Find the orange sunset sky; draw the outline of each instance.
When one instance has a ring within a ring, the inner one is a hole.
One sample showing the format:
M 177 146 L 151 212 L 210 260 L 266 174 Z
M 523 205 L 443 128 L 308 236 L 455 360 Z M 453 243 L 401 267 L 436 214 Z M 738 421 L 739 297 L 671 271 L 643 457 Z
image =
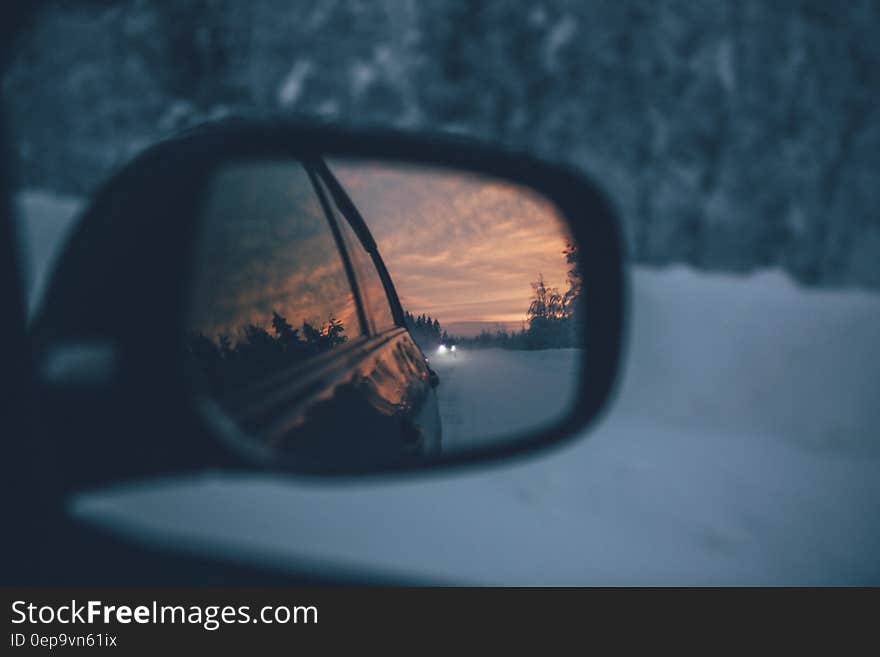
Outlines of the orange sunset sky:
M 531 296 L 531 284 L 541 273 L 549 286 L 565 290 L 568 265 L 562 252 L 570 239 L 554 205 L 532 191 L 497 180 L 453 171 L 376 162 L 329 160 L 329 165 L 367 222 L 392 277 L 404 308 L 415 314 L 429 313 L 455 334 L 474 334 L 500 323 L 509 329 L 518 329 L 524 320 Z

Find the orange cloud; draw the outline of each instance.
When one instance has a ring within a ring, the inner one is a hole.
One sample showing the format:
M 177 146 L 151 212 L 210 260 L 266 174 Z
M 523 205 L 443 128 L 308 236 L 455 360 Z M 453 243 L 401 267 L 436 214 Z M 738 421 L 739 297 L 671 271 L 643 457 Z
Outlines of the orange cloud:
M 359 335 L 360 329 L 355 306 L 346 274 L 326 218 L 304 169 L 298 162 L 265 162 L 226 167 L 218 172 L 210 187 L 203 228 L 195 265 L 196 274 L 192 297 L 191 318 L 192 327 L 213 338 L 226 334 L 234 343 L 248 323 L 270 330 L 273 311 L 281 314 L 297 329 L 306 321 L 319 328 L 332 316 L 344 325 L 348 335 Z
M 570 238 L 555 206 L 531 190 L 491 178 L 448 170 L 382 162 L 338 160 L 328 163 L 364 217 L 376 241 L 405 308 L 416 314 L 429 313 L 447 326 L 460 325 L 463 332 L 477 332 L 480 325 L 499 323 L 516 328 L 525 318 L 531 295 L 531 283 L 541 274 L 550 286 L 565 289 L 568 266 L 562 253 Z

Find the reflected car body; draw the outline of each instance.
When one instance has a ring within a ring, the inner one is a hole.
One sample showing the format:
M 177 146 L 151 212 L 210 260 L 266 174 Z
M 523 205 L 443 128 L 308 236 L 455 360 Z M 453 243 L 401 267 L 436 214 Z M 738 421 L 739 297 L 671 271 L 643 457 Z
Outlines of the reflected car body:
M 405 328 L 395 328 L 381 335 L 356 341 L 270 380 L 238 393 L 210 412 L 233 415 L 244 434 L 260 437 L 285 460 L 305 470 L 323 471 L 328 463 L 354 468 L 409 460 L 438 453 L 441 445 L 441 426 L 429 368 L 421 351 Z
M 440 452 L 441 428 L 432 374 L 421 351 L 400 319 L 403 315 L 393 284 L 367 226 L 342 187 L 321 159 L 292 164 L 266 164 L 242 167 L 238 188 L 233 175 L 223 174 L 219 189 L 221 212 L 231 221 L 217 223 L 209 210 L 201 221 L 202 242 L 220 244 L 209 253 L 210 268 L 195 267 L 196 305 L 209 307 L 195 319 L 212 318 L 211 307 L 223 304 L 228 312 L 250 314 L 266 300 L 252 297 L 278 286 L 263 279 L 254 284 L 252 278 L 266 272 L 266 260 L 275 257 L 275 278 L 285 281 L 285 292 L 270 299 L 298 317 L 318 297 L 340 296 L 351 301 L 346 324 L 338 320 L 340 307 L 331 305 L 331 324 L 321 329 L 296 319 L 293 326 L 273 310 L 273 334 L 252 325 L 246 326 L 244 348 L 234 351 L 227 344 L 215 344 L 201 332 L 194 333 L 203 349 L 190 349 L 191 360 L 207 394 L 204 403 L 208 415 L 232 417 L 243 443 L 258 441 L 257 448 L 272 458 L 306 471 L 326 471 L 328 462 L 338 469 L 358 469 L 385 464 L 401 464 Z M 316 239 L 302 240 L 297 233 L 287 239 L 277 237 L 279 225 L 311 221 L 326 232 L 322 251 L 315 252 Z M 336 266 L 332 290 L 321 285 L 321 275 Z M 231 242 L 236 256 L 230 264 L 222 259 Z M 312 279 L 309 293 L 294 280 Z M 265 229 L 263 237 L 253 235 L 253 224 Z M 243 239 L 257 247 L 249 249 L 241 245 Z M 217 237 L 231 222 L 232 230 Z M 313 217 L 302 215 L 310 207 Z

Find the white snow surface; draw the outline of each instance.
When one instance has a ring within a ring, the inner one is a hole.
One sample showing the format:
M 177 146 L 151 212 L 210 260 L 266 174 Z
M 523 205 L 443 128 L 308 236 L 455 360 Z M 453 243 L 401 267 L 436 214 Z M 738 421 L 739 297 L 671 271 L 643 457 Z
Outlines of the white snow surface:
M 576 395 L 582 352 L 576 349 L 559 349 L 536 351 L 515 351 L 499 349 L 468 349 L 459 344 L 456 351 L 430 354 L 430 365 L 439 375 L 440 385 L 436 388 L 442 427 L 442 443 L 445 451 L 457 451 L 491 443 L 508 442 L 516 435 L 535 431 L 562 420 L 569 411 Z
M 741 277 L 701 273 L 677 266 L 663 271 L 636 268 L 632 276 L 630 348 L 616 402 L 592 430 L 552 451 L 494 466 L 433 475 L 343 482 L 304 480 L 282 476 L 236 476 L 208 473 L 82 493 L 71 501 L 71 511 L 84 522 L 102 524 L 139 540 L 255 561 L 372 571 L 439 582 L 532 585 L 880 584 L 880 296 L 861 291 L 806 291 L 775 271 Z M 50 238 L 59 242 L 74 204 L 39 192 L 21 196 L 35 261 L 44 269 L 51 261 Z M 44 274 L 32 271 L 28 281 L 38 283 Z

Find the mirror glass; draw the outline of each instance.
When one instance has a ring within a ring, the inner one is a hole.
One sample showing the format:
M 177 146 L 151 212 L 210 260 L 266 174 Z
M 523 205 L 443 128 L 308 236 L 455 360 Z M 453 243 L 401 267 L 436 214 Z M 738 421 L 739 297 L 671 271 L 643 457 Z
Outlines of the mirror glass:
M 327 472 L 391 467 L 527 438 L 565 418 L 577 394 L 581 376 L 584 309 L 577 249 L 556 206 L 529 188 L 472 173 L 393 162 L 327 158 L 304 161 L 278 159 L 234 162 L 217 168 L 206 187 L 196 236 L 187 319 L 183 339 L 188 367 L 206 411 L 243 442 L 296 471 Z

